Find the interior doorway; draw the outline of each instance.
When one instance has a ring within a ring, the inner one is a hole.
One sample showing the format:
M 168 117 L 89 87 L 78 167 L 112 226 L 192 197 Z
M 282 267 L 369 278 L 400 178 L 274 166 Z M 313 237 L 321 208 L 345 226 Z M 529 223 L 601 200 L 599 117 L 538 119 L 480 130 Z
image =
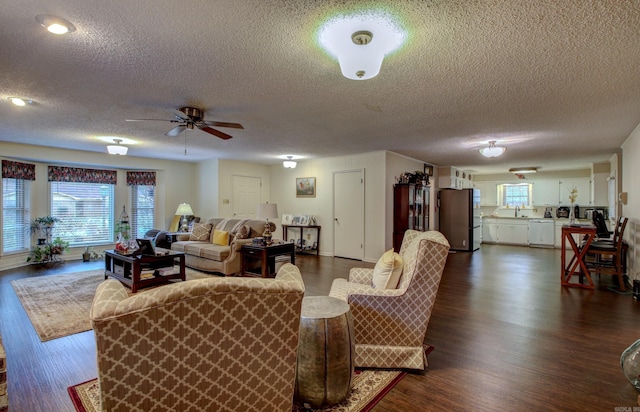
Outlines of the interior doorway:
M 363 260 L 364 256 L 364 169 L 359 170 L 334 172 L 334 256 L 354 259 Z

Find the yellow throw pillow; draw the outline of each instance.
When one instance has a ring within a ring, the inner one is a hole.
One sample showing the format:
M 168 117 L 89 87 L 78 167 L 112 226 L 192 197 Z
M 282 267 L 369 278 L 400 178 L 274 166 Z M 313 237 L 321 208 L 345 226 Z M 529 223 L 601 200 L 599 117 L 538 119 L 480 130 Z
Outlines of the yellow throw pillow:
M 220 230 L 214 229 L 213 242 L 211 243 L 218 245 L 224 246 L 229 245 L 229 232 Z
M 374 268 L 372 280 L 372 285 L 374 288 L 385 289 L 395 289 L 397 287 L 403 267 L 403 262 L 401 256 L 392 249 L 390 249 L 382 255 Z

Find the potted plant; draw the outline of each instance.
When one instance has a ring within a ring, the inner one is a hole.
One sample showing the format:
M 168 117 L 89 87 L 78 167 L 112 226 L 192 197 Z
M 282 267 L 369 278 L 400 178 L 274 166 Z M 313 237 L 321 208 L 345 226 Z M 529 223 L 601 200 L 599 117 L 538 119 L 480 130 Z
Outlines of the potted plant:
M 51 216 L 45 216 L 41 217 L 38 217 L 30 221 L 29 230 L 31 234 L 38 236 L 37 241 L 37 245 L 45 245 L 49 241 L 51 236 L 51 232 L 55 223 L 60 222 L 59 218 Z

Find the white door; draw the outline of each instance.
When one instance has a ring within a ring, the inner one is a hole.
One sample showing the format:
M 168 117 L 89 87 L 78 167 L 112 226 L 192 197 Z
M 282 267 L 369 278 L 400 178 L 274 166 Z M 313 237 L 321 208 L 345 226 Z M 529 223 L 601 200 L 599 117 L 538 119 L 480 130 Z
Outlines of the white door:
M 236 218 L 255 218 L 258 204 L 261 202 L 261 177 L 240 176 L 234 175 L 232 177 L 232 215 Z
M 362 260 L 364 257 L 364 170 L 355 171 L 335 172 L 334 175 L 334 256 Z

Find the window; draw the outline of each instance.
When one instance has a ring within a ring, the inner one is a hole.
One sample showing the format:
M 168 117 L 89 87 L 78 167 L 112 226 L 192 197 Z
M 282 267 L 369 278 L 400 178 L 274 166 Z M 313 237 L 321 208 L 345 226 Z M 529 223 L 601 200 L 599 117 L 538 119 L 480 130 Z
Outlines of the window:
M 532 184 L 528 183 L 521 183 L 517 184 L 502 184 L 498 186 L 500 205 L 502 207 L 507 207 L 511 208 L 520 207 L 531 207 L 532 188 Z
M 155 187 L 151 185 L 132 185 L 131 187 L 131 228 L 133 236 L 137 238 L 142 238 L 148 230 L 153 229 L 154 225 L 154 208 L 155 200 L 154 195 L 155 191 Z
M 69 242 L 71 246 L 109 243 L 113 242 L 114 234 L 113 216 L 114 212 L 114 185 L 97 183 L 59 182 L 50 182 L 51 210 L 51 215 L 61 220 L 53 228 L 53 238 L 59 237 Z
M 30 214 L 31 180 L 8 178 L 2 178 L 3 197 L 2 202 L 3 209 L 2 240 L 2 250 L 3 254 L 8 253 L 25 251 L 30 248 L 30 234 L 29 230 Z

